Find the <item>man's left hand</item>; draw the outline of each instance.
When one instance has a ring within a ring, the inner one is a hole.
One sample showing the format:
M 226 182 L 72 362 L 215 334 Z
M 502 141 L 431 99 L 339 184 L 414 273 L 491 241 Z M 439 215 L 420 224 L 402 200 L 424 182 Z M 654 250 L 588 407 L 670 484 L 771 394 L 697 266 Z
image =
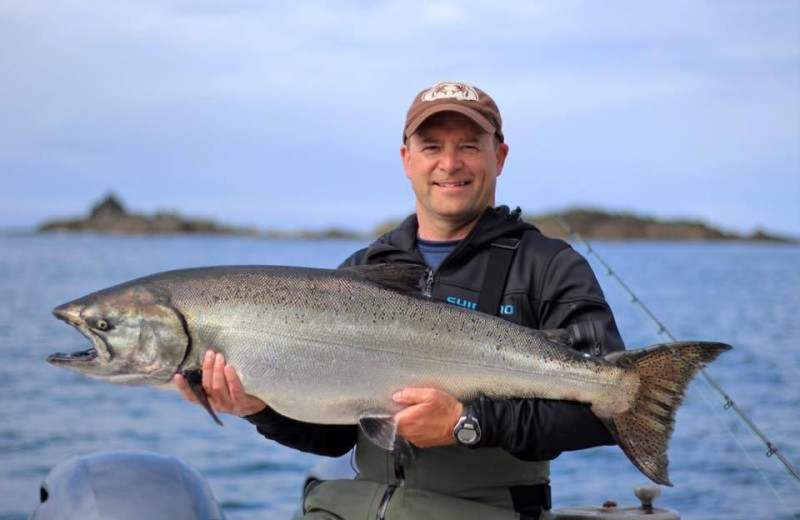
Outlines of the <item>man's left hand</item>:
M 409 406 L 397 413 L 394 418 L 397 424 L 397 435 L 401 436 L 416 446 L 423 448 L 456 444 L 453 438 L 453 430 L 463 411 L 463 405 L 451 395 L 441 390 L 430 388 L 406 388 L 393 394 L 393 401 Z

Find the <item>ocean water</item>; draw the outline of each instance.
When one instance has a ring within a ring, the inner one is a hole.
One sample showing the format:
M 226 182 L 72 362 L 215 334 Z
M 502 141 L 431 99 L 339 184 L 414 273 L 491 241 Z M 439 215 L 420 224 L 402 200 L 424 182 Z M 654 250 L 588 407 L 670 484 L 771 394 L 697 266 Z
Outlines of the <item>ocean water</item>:
M 113 236 L 0 236 L 0 516 L 0 520 L 24 520 L 38 504 L 40 483 L 52 467 L 71 457 L 104 450 L 148 450 L 177 456 L 204 474 L 229 520 L 289 518 L 298 505 L 303 477 L 319 458 L 281 447 L 257 434 L 252 426 L 236 417 L 223 417 L 225 428 L 217 427 L 200 407 L 187 403 L 177 394 L 151 388 L 126 388 L 97 382 L 45 363 L 47 354 L 88 349 L 87 340 L 49 314 L 53 306 L 116 283 L 162 270 L 195 266 L 245 264 L 274 264 L 333 267 L 363 243 L 340 241 L 276 241 L 223 237 L 119 237 Z M 800 462 L 800 247 L 768 244 L 603 242 L 594 244 L 596 249 L 677 338 L 725 341 L 735 348 L 706 369 L 797 468 Z M 672 488 L 664 488 L 656 505 L 679 510 L 683 519 L 800 519 L 800 486 L 767 451 L 702 378 L 697 378 L 679 412 L 670 451 Z M 553 464 L 554 506 L 599 505 L 608 498 L 627 506 L 637 503 L 631 490 L 646 480 L 614 446 L 561 455 Z M 667 340 L 591 257 L 629 349 Z

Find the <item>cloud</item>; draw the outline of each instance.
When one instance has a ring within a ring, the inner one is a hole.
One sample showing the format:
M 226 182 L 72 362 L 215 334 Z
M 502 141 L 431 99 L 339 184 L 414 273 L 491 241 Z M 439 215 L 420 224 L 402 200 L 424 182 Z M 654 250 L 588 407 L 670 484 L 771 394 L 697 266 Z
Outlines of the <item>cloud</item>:
M 397 153 L 402 118 L 413 94 L 439 79 L 466 80 L 490 91 L 501 106 L 512 146 L 510 167 L 523 171 L 545 167 L 551 175 L 576 181 L 590 175 L 647 189 L 640 181 L 645 170 L 656 185 L 705 179 L 704 196 L 731 171 L 742 177 L 763 176 L 763 169 L 800 196 L 790 178 L 800 167 L 800 36 L 800 6 L 795 2 L 608 1 L 600 3 L 575 0 L 486 2 L 470 1 L 310 1 L 287 3 L 254 1 L 101 0 L 8 0 L 0 4 L 0 99 L 0 169 L 8 174 L 15 194 L 61 201 L 70 192 L 77 201 L 87 186 L 122 185 L 144 204 L 180 199 L 182 205 L 222 214 L 244 198 L 254 221 L 275 215 L 251 193 L 280 190 L 314 208 L 314 214 L 344 215 L 329 199 L 361 200 L 370 211 L 406 212 L 411 196 L 401 192 L 383 207 L 366 202 L 378 190 L 400 191 Z M 559 192 L 558 200 L 617 200 L 616 194 L 597 189 L 590 194 Z M 517 174 L 510 196 L 537 193 L 546 177 L 524 182 Z M 18 219 L 19 211 L 0 198 L 0 221 Z M 144 191 L 147 182 L 162 187 L 157 195 Z M 633 191 L 620 204 L 636 204 Z M 786 222 L 797 215 L 785 207 Z M 773 196 L 765 185 L 762 197 Z

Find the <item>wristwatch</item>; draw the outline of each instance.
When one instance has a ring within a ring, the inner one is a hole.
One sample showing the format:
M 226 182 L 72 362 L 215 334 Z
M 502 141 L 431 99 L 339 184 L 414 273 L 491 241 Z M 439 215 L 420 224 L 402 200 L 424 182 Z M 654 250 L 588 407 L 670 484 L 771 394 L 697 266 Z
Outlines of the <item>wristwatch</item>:
M 453 432 L 453 437 L 457 444 L 463 446 L 474 446 L 480 441 L 481 435 L 481 429 L 478 419 L 472 414 L 469 406 L 464 406 L 464 414 L 460 417 L 455 426 Z

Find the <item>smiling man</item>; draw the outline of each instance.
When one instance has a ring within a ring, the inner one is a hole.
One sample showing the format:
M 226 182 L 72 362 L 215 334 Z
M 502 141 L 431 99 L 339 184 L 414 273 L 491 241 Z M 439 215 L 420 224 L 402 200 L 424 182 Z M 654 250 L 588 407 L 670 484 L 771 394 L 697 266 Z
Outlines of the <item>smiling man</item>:
M 441 84 L 415 99 L 408 113 L 401 155 L 406 175 L 410 180 L 415 196 L 420 239 L 441 241 L 464 238 L 486 208 L 494 206 L 496 181 L 502 170 L 508 150 L 500 130 L 500 115 L 494 102 L 486 94 L 479 95 L 477 89 L 461 84 Z M 464 108 L 467 103 L 474 104 L 478 110 Z M 453 90 L 454 85 L 462 90 Z
M 546 237 L 505 206 L 495 207 L 496 184 L 508 154 L 497 104 L 483 90 L 461 83 L 439 83 L 415 96 L 405 121 L 401 159 L 416 198 L 416 212 L 395 228 L 346 260 L 343 266 L 389 263 L 415 263 L 430 267 L 429 289 L 432 298 L 495 315 L 533 329 L 570 329 L 574 347 L 596 357 L 624 348 L 611 312 L 589 264 L 565 242 Z M 311 425 L 280 416 L 259 399 L 244 394 L 235 370 L 220 355 L 208 354 L 204 362 L 203 384 L 214 409 L 246 417 L 263 435 L 293 448 L 325 455 L 343 455 L 355 445 L 359 473 L 356 479 L 324 481 L 308 488 L 304 500 L 304 519 L 368 519 L 461 520 L 550 519 L 549 461 L 566 451 L 613 443 L 611 435 L 584 404 L 535 399 L 493 400 L 484 397 L 464 403 L 436 388 L 405 388 L 393 397 L 406 407 L 396 415 L 397 433 L 415 446 L 415 460 L 406 465 L 362 436 L 356 425 Z M 188 400 L 195 400 L 179 375 L 175 379 Z

